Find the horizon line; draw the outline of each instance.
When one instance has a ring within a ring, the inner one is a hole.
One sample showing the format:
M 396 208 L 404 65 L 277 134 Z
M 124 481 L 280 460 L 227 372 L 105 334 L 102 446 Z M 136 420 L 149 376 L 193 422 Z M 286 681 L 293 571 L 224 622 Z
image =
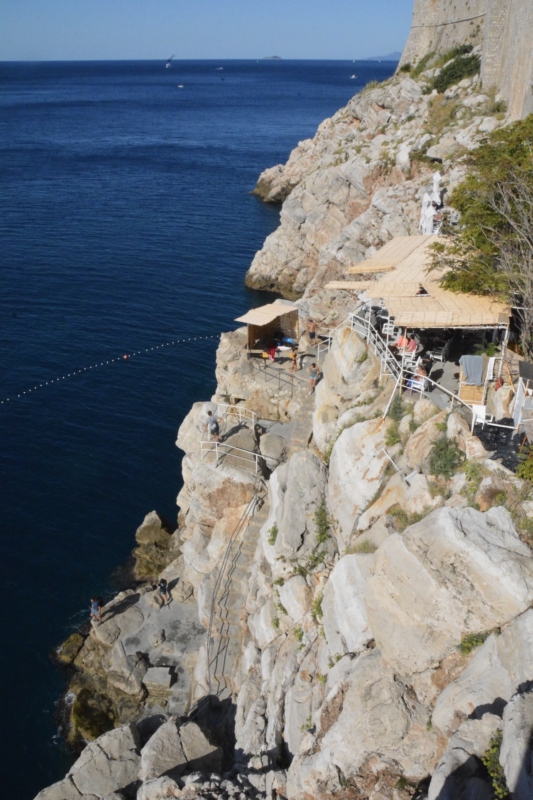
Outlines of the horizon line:
M 296 58 L 274 57 L 244 57 L 198 58 L 173 58 L 172 61 L 180 62 L 189 61 L 211 61 L 215 62 L 226 61 L 250 61 L 254 62 L 265 61 L 336 61 L 341 62 L 346 61 L 350 63 L 361 61 L 374 61 L 392 63 L 399 61 L 399 58 L 384 58 L 377 56 L 368 56 L 370 57 L 350 58 Z M 124 62 L 167 62 L 169 57 L 159 57 L 155 58 L 93 58 L 79 59 L 59 58 L 55 59 L 51 58 L 45 59 L 0 59 L 0 64 L 33 63 L 95 63 Z

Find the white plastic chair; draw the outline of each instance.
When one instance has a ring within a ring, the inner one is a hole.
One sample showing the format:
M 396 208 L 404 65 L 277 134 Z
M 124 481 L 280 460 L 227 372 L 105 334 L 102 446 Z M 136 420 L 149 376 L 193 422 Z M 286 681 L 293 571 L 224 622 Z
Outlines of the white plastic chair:
M 483 429 L 486 423 L 487 422 L 492 422 L 494 419 L 494 415 L 488 415 L 486 412 L 486 405 L 480 405 L 472 404 L 472 419 L 471 432 L 473 433 L 474 428 L 477 423 L 481 424 Z
M 426 391 L 428 387 L 428 383 L 427 379 L 421 376 L 416 376 L 408 379 L 407 386 L 410 393 L 417 392 L 422 394 Z

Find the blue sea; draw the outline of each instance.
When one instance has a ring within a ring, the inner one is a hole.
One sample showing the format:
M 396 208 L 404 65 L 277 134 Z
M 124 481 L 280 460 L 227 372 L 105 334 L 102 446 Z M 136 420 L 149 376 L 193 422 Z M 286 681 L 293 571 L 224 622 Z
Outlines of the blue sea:
M 176 521 L 175 499 L 180 487 L 180 454 L 174 444 L 177 428 L 194 401 L 209 398 L 214 390 L 215 338 L 151 350 L 126 361 L 122 356 L 181 338 L 217 334 L 234 326 L 234 317 L 272 298 L 243 288 L 244 273 L 264 240 L 279 224 L 279 208 L 263 204 L 250 193 L 261 170 L 286 160 L 292 148 L 369 81 L 387 79 L 395 65 L 374 63 L 267 61 L 209 62 L 150 62 L 0 63 L 0 256 L 1 374 L 0 403 L 1 496 L 0 563 L 4 607 L 1 632 L 2 798 L 31 800 L 42 787 L 61 778 L 73 761 L 57 733 L 57 701 L 64 689 L 64 677 L 49 655 L 87 617 L 88 597 L 112 591 L 111 573 L 126 560 L 134 544 L 134 531 L 152 508 Z M 73 372 L 103 362 L 103 366 L 77 374 Z

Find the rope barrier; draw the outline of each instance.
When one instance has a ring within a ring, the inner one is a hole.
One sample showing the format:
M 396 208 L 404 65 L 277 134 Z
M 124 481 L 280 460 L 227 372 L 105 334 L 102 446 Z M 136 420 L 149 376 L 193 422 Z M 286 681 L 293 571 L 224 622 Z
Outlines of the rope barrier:
M 178 339 L 152 347 L 147 348 L 97 363 L 87 367 L 84 367 L 66 374 L 38 384 L 31 388 L 10 397 L 0 400 L 0 405 L 7 404 L 45 387 L 76 376 L 88 371 L 114 363 L 129 359 L 142 354 L 174 345 L 192 342 L 219 338 L 220 333 L 214 334 Z

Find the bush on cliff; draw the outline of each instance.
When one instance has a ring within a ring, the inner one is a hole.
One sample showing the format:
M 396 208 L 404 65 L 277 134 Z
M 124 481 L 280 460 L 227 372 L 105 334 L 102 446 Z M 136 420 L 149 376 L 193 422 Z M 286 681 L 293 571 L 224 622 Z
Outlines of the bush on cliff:
M 457 56 L 451 63 L 444 67 L 438 75 L 433 80 L 432 85 L 440 94 L 444 93 L 449 87 L 457 84 L 465 78 L 470 77 L 478 73 L 481 65 L 479 56 L 475 55 Z
M 461 224 L 458 232 L 451 232 L 449 241 L 438 242 L 434 247 L 432 268 L 449 269 L 442 281 L 443 288 L 466 293 L 490 295 L 521 309 L 521 343 L 525 357 L 533 358 L 533 114 L 524 120 L 491 133 L 478 148 L 470 153 L 467 158 L 469 173 L 465 179 L 452 193 L 450 204 L 461 213 Z
M 431 475 L 438 476 L 442 476 L 449 480 L 464 460 L 464 456 L 457 444 L 443 435 L 435 443 L 432 448 L 429 459 L 429 470 Z

